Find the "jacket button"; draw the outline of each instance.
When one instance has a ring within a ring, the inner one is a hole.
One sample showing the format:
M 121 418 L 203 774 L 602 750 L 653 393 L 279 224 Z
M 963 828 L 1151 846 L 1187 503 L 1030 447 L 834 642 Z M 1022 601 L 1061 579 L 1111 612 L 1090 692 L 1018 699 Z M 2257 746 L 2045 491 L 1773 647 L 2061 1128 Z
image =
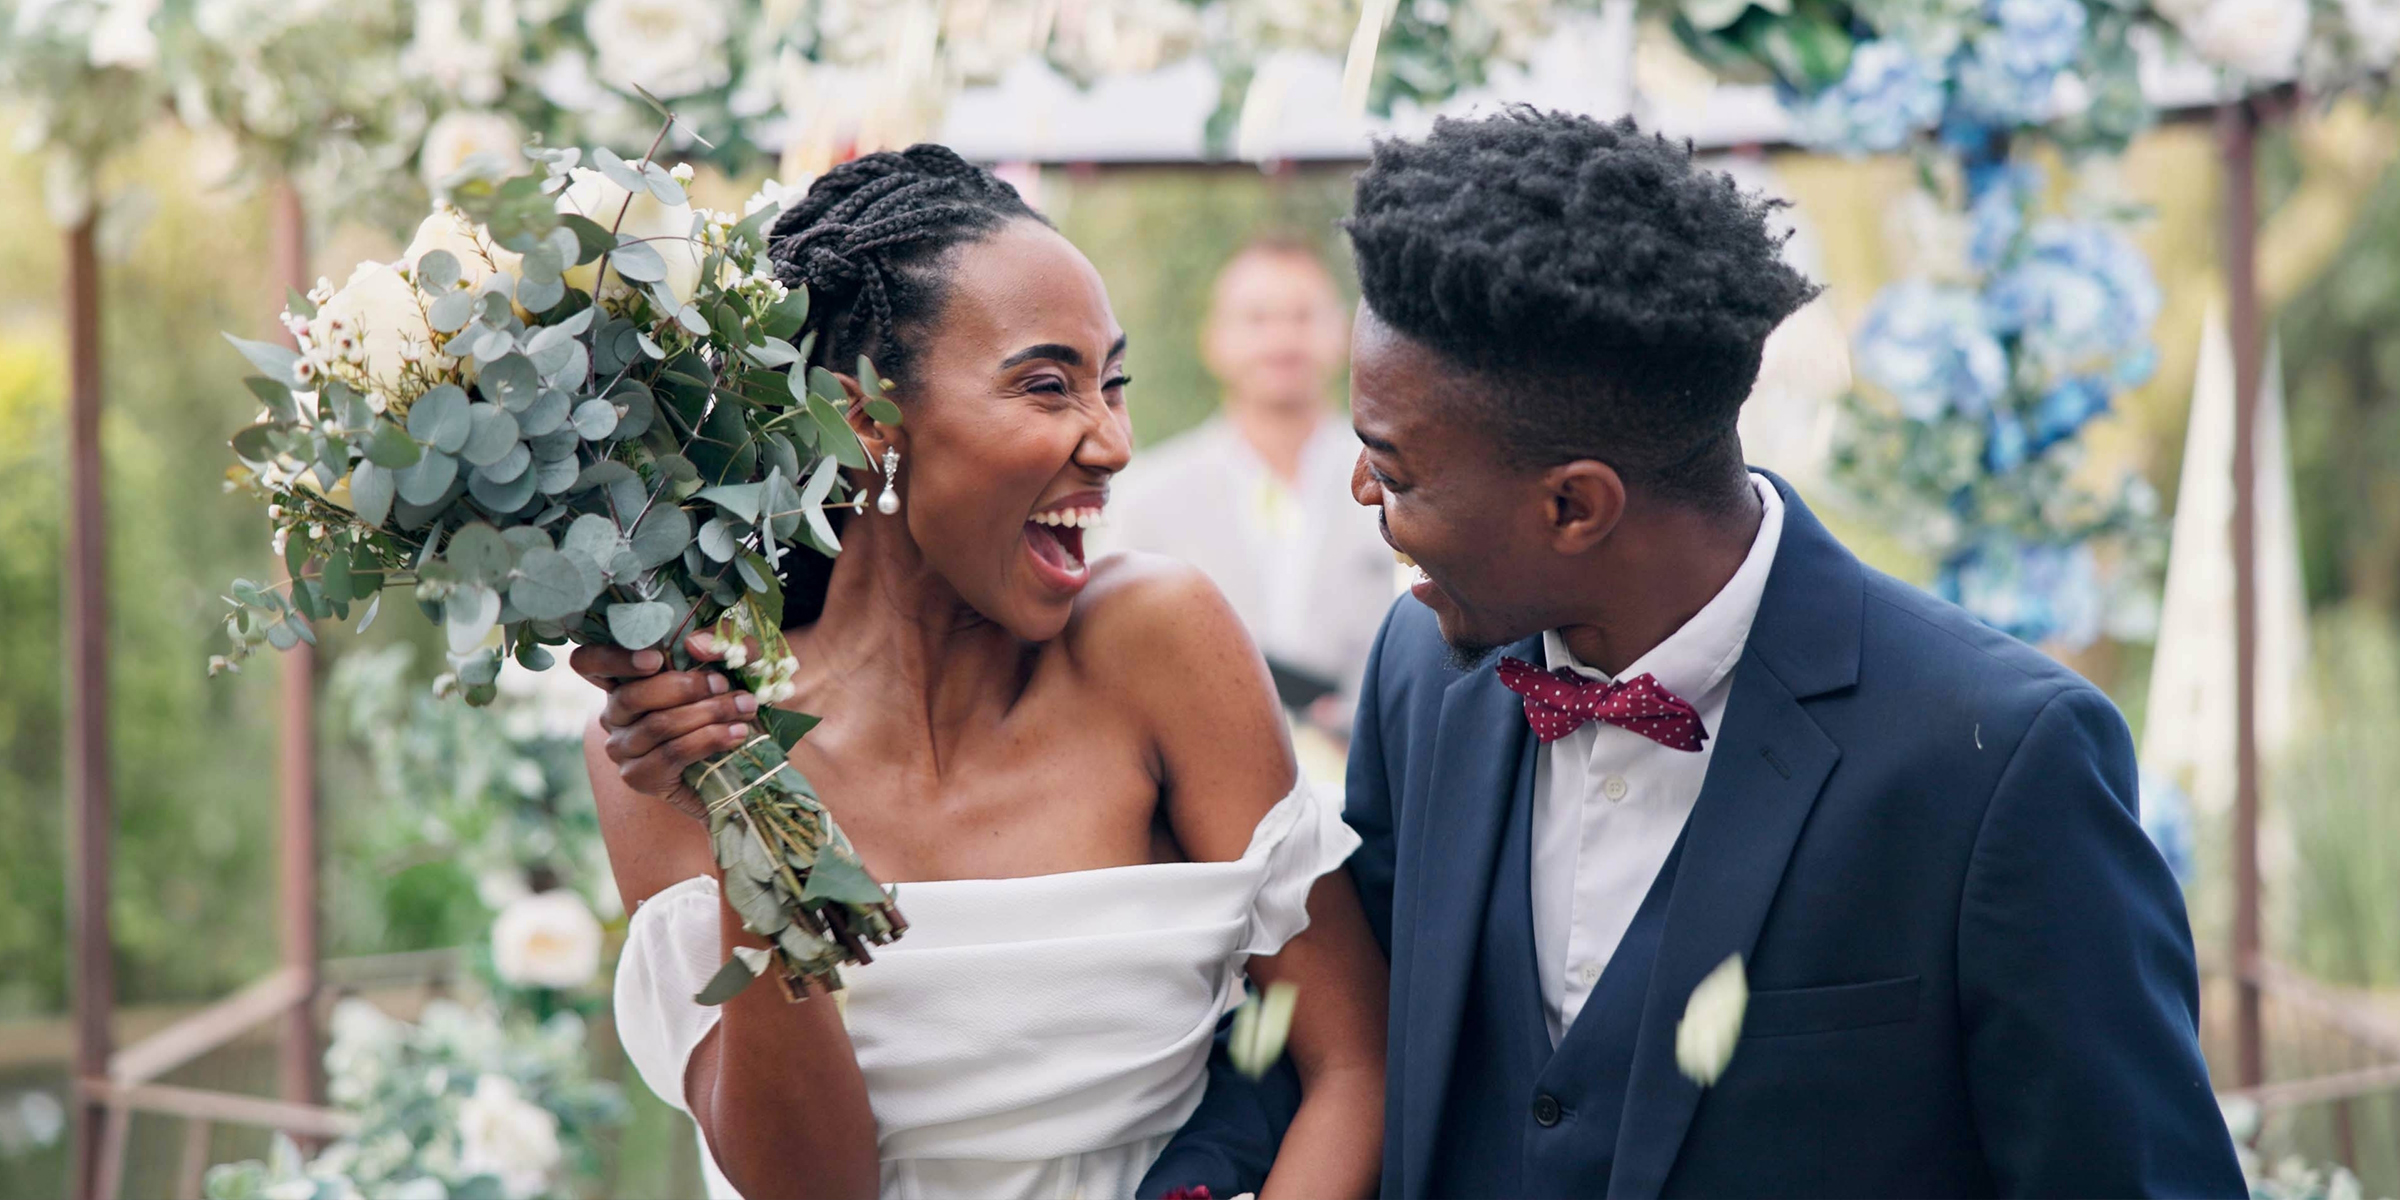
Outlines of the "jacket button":
M 1562 1110 L 1559 1101 L 1550 1093 L 1541 1093 L 1536 1096 L 1532 1108 L 1532 1114 L 1537 1124 L 1545 1128 L 1555 1126 L 1561 1118 Z

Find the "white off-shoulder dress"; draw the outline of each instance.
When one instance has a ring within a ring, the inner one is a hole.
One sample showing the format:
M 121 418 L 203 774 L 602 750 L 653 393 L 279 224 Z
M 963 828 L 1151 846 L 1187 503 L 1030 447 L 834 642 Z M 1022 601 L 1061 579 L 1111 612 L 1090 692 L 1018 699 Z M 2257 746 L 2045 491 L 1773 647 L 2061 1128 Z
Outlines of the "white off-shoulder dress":
M 1303 784 L 1263 816 L 1240 860 L 1140 865 L 1020 878 L 904 883 L 897 896 L 910 930 L 866 967 L 847 968 L 846 1020 L 876 1120 L 884 1200 L 1126 1198 L 1201 1098 L 1215 1025 L 1240 1000 L 1246 959 L 1274 953 L 1307 926 L 1306 898 L 1313 881 L 1346 861 L 1359 839 L 1341 820 L 1339 802 Z M 687 1060 L 719 1015 L 692 998 L 721 964 L 717 884 L 702 875 L 663 889 L 634 913 L 615 981 L 615 1019 L 628 1056 L 653 1092 L 688 1113 L 683 1087 Z M 702 1138 L 701 1158 L 711 1200 L 739 1200 Z

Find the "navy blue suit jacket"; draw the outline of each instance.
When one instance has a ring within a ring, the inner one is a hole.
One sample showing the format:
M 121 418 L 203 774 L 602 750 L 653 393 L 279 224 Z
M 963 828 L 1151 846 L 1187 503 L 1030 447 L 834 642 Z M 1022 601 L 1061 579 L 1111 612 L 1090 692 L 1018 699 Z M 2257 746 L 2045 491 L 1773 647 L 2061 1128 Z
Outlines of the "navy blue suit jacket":
M 1621 1123 L 1588 1132 L 1615 1141 L 1605 1195 L 2238 1196 L 2246 1191 L 2197 1046 L 2194 954 L 2179 890 L 2137 822 L 2134 751 L 2122 718 L 2104 695 L 2052 660 L 1916 589 L 1865 568 L 1776 480 L 1786 502 L 1785 529 L 1683 845 L 1635 1037 Z M 1348 819 L 1365 840 L 1350 866 L 1392 967 L 1383 1195 L 1420 1197 L 1444 1143 L 1458 1033 L 1507 811 L 1531 746 L 1519 700 L 1487 664 L 1463 674 L 1449 667 L 1433 614 L 1406 598 L 1390 614 L 1367 668 L 1348 772 Z M 1209 1180 L 1220 1197 L 1261 1179 L 1294 1094 L 1287 1076 L 1256 1092 L 1220 1074 L 1200 1112 L 1162 1157 L 1143 1193 Z M 1743 954 L 1752 991 L 1741 1040 L 1723 1079 L 1704 1091 L 1675 1066 L 1675 1027 L 1694 985 L 1730 954 Z M 1528 1176 L 1522 1186 L 1537 1195 L 1600 1195 L 1598 1179 Z M 1483 1101 L 1525 1114 L 1529 1097 L 1492 1095 Z M 1538 637 L 1505 651 L 1540 662 Z

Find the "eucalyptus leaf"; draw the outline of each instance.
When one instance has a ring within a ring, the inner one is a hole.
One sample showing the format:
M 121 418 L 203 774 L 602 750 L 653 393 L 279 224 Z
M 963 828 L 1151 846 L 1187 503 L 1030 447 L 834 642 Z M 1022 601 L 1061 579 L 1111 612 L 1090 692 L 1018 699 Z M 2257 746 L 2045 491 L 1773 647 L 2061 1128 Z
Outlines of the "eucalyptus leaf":
M 757 973 L 738 956 L 729 958 L 694 997 L 694 1003 L 705 1006 L 719 1006 L 736 997 L 756 979 Z
M 650 193 L 662 204 L 671 208 L 687 204 L 689 199 L 684 189 L 672 176 L 666 168 L 655 162 L 644 162 L 641 166 L 643 181 Z
M 535 619 L 562 620 L 582 612 L 598 589 L 587 585 L 586 577 L 567 556 L 556 551 L 537 549 L 527 552 L 518 562 L 518 575 L 509 590 L 509 598 L 514 605 Z
M 787 752 L 809 734 L 822 720 L 817 716 L 769 706 L 762 706 L 755 715 L 760 725 Z
M 472 522 L 460 528 L 452 534 L 445 558 L 463 580 L 485 584 L 498 584 L 506 580 L 515 562 L 516 553 L 498 530 L 485 522 Z
M 713 503 L 747 523 L 756 523 L 760 518 L 763 493 L 763 485 L 758 483 L 720 485 L 704 488 L 695 494 L 695 498 Z
M 493 588 L 479 584 L 464 584 L 452 593 L 445 602 L 445 633 L 450 654 L 465 655 L 478 648 L 494 627 L 500 611 L 500 596 Z
M 226 339 L 238 349 L 266 378 L 290 388 L 299 388 L 303 386 L 294 373 L 294 368 L 299 359 L 296 351 L 279 343 L 249 340 L 225 334 Z
M 439 501 L 455 479 L 458 461 L 449 454 L 430 449 L 414 464 L 395 473 L 398 497 L 416 505 L 431 505 Z
M 606 227 L 586 216 L 571 214 L 560 214 L 560 228 L 571 232 L 577 242 L 577 250 L 574 260 L 575 266 L 593 262 L 614 245 L 614 237 Z
M 647 570 L 669 561 L 682 553 L 685 547 L 693 544 L 694 534 L 690 517 L 681 508 L 662 503 L 653 507 L 631 533 L 631 549 L 642 569 Z
M 427 323 L 436 333 L 453 334 L 464 328 L 472 318 L 475 305 L 474 293 L 453 290 L 437 297 L 426 308 Z
M 903 414 L 898 405 L 888 399 L 878 397 L 867 401 L 865 408 L 868 416 L 878 423 L 889 426 L 897 426 L 903 423 Z
M 620 234 L 617 246 L 612 252 L 609 260 L 613 268 L 627 279 L 647 283 L 664 281 L 667 276 L 666 264 L 660 253 L 646 242 L 628 234 Z
M 711 325 L 697 307 L 687 304 L 675 311 L 675 319 L 686 331 L 697 337 L 707 337 L 711 331 Z
M 479 467 L 470 475 L 469 490 L 478 502 L 498 514 L 513 514 L 527 506 L 537 494 L 535 478 L 521 468 L 507 480 L 494 479 Z
M 579 473 L 583 469 L 576 452 L 582 444 L 580 436 L 570 427 L 563 427 L 548 433 L 528 438 L 528 444 L 537 462 L 546 462 L 562 461 L 577 468 Z
M 351 476 L 351 491 L 354 513 L 369 526 L 381 527 L 389 514 L 395 493 L 395 481 L 392 471 L 368 460 L 355 466 Z
M 819 857 L 811 869 L 802 894 L 802 900 L 830 900 L 851 904 L 870 905 L 884 903 L 888 899 L 881 888 L 854 858 L 828 847 Z
M 563 300 L 567 290 L 563 281 L 555 276 L 539 279 L 530 278 L 521 283 L 518 289 L 518 300 L 531 312 L 545 312 Z
M 474 404 L 470 409 L 470 433 L 458 452 L 461 458 L 475 466 L 487 466 L 500 461 L 519 443 L 519 430 L 514 417 L 497 404 Z
M 448 251 L 436 249 L 422 254 L 415 262 L 415 281 L 420 289 L 428 293 L 440 293 L 454 290 L 461 277 L 461 266 L 456 257 Z
M 745 927 L 758 936 L 771 937 L 787 925 L 790 919 L 773 889 L 754 880 L 746 873 L 736 869 L 725 873 L 723 877 L 725 900 L 743 920 Z
M 521 525 L 513 525 L 501 531 L 501 535 L 516 556 L 520 557 L 534 549 L 552 549 L 556 547 L 548 533 L 539 528 Z
M 274 425 L 261 423 L 249 426 L 237 432 L 231 439 L 231 445 L 237 455 L 248 461 L 262 463 L 270 462 L 278 456 L 274 443 L 274 436 L 281 431 Z
M 298 420 L 298 412 L 291 387 L 257 376 L 246 376 L 243 383 L 267 409 L 275 421 L 289 423 Z
M 571 409 L 570 400 L 566 393 L 552 389 L 540 392 L 533 402 L 517 415 L 520 432 L 529 439 L 554 432 L 566 425 Z
M 574 408 L 571 420 L 580 436 L 589 441 L 599 441 L 607 437 L 617 429 L 619 416 L 615 405 L 603 398 L 595 398 L 583 402 Z
M 537 491 L 545 495 L 556 496 L 564 494 L 571 490 L 580 472 L 578 465 L 573 457 L 538 462 L 533 471 Z
M 540 372 L 534 362 L 524 354 L 508 353 L 481 370 L 476 383 L 487 400 L 494 401 L 511 414 L 523 412 L 534 403 L 541 391 Z
M 739 545 L 732 530 L 721 516 L 711 518 L 700 526 L 697 536 L 697 543 L 708 557 L 719 562 L 731 561 L 739 551 Z
M 638 438 L 648 431 L 655 417 L 656 406 L 651 389 L 637 381 L 627 381 L 611 393 L 610 398 L 620 409 L 615 436 L 624 439 Z
M 578 553 L 604 566 L 627 547 L 627 541 L 610 519 L 596 514 L 583 514 L 575 518 L 560 539 L 561 549 Z
M 592 162 L 610 181 L 627 192 L 638 193 L 646 190 L 646 182 L 639 167 L 623 159 L 605 147 L 597 147 L 592 152 Z M 604 214 L 613 218 L 614 214 Z
M 455 385 L 443 384 L 429 389 L 415 400 L 408 412 L 408 433 L 418 441 L 446 454 L 455 454 L 464 444 L 472 429 L 468 398 L 465 392 Z
M 757 835 L 753 834 L 739 838 L 734 847 L 736 854 L 735 862 L 729 865 L 741 871 L 757 882 L 764 884 L 775 880 L 779 873 L 778 864 L 762 843 Z
M 531 452 L 525 443 L 512 441 L 507 451 L 498 462 L 479 467 L 477 472 L 480 477 L 495 484 L 512 482 L 527 471 L 532 461 Z
M 655 647 L 672 632 L 677 618 L 676 610 L 670 605 L 655 601 L 609 604 L 606 615 L 611 633 L 618 645 L 631 650 Z

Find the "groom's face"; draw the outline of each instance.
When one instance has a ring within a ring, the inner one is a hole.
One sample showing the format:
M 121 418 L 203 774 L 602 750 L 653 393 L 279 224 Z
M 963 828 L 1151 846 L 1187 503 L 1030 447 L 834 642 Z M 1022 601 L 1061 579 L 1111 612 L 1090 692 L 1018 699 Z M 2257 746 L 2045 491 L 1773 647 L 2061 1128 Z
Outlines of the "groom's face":
M 1380 510 L 1384 538 L 1421 570 L 1411 593 L 1436 613 L 1443 636 L 1464 662 L 1545 628 L 1557 571 L 1546 488 L 1539 475 L 1509 468 L 1490 433 L 1465 416 L 1474 406 L 1460 403 L 1460 389 L 1478 385 L 1429 349 L 1387 326 L 1362 303 L 1355 318 L 1352 347 L 1353 419 L 1363 449 L 1352 480 L 1357 503 Z

